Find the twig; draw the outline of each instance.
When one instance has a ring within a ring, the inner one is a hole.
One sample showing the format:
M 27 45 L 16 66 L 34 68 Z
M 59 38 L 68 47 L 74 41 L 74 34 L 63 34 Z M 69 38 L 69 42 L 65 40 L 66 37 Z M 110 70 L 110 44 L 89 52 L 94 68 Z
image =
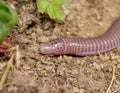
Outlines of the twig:
M 111 81 L 109 86 L 106 92 L 107 93 L 109 93 L 109 91 L 112 85 L 115 78 L 115 65 L 113 65 L 113 72 Z

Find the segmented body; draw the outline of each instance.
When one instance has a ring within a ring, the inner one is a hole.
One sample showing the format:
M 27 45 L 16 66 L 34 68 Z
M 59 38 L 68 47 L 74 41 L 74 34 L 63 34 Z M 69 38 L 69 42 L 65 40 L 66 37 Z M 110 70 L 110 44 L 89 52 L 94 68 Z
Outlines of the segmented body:
M 43 54 L 55 55 L 66 54 L 72 54 L 80 56 L 97 55 L 101 53 L 104 53 L 113 49 L 119 46 L 120 44 L 120 17 L 118 20 L 114 22 L 112 26 L 103 34 L 97 37 L 85 38 L 61 38 L 53 40 L 50 41 L 42 44 L 40 48 L 40 52 Z

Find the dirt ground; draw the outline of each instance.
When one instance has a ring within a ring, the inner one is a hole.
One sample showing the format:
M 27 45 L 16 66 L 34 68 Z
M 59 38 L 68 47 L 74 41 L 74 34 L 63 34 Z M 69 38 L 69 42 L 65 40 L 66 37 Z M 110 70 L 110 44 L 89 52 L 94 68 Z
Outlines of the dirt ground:
M 45 14 L 39 14 L 36 5 L 36 0 L 6 0 L 6 3 L 11 6 L 14 7 L 19 15 L 19 19 L 18 24 L 12 29 L 12 33 L 7 37 L 12 40 L 13 46 L 19 45 L 20 54 L 21 58 L 21 65 L 19 69 L 14 66 L 12 66 L 4 86 L 4 88 L 1 93 L 106 93 L 107 90 L 111 82 L 113 75 L 113 69 L 115 66 L 115 73 L 113 82 L 110 88 L 109 93 L 120 93 L 120 49 L 118 48 L 104 54 L 97 56 L 89 56 L 83 57 L 63 55 L 59 56 L 46 56 L 39 53 L 39 48 L 41 43 L 48 41 L 55 38 L 64 37 L 91 37 L 99 35 L 105 32 L 109 28 L 113 21 L 117 19 L 120 15 L 120 0 L 73 0 L 69 8 L 69 13 L 66 18 L 64 22 L 56 21 L 52 20 Z M 0 72 L 1 77 L 5 69 L 5 65 L 9 58 L 9 53 L 6 53 L 5 56 L 1 55 Z

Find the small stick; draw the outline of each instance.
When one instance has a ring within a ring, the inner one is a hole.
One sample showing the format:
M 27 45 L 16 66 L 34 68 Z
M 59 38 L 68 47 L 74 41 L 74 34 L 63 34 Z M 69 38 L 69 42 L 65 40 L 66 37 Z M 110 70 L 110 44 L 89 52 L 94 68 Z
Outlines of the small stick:
M 113 72 L 111 81 L 109 86 L 106 92 L 107 93 L 109 93 L 109 91 L 112 85 L 115 78 L 115 65 L 113 65 Z

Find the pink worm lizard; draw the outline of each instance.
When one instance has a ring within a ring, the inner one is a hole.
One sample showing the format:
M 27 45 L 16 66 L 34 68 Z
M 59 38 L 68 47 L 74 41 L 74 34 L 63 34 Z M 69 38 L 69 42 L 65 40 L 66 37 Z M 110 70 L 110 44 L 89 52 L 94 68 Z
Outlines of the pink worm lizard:
M 41 44 L 40 48 L 40 52 L 41 54 L 54 55 L 70 54 L 74 55 L 81 56 L 98 55 L 102 53 L 104 53 L 113 49 L 119 46 L 120 44 L 120 18 L 114 22 L 111 26 L 105 33 L 101 35 L 96 37 L 84 38 L 60 38 L 52 40 L 48 42 L 46 42 L 42 44 Z

